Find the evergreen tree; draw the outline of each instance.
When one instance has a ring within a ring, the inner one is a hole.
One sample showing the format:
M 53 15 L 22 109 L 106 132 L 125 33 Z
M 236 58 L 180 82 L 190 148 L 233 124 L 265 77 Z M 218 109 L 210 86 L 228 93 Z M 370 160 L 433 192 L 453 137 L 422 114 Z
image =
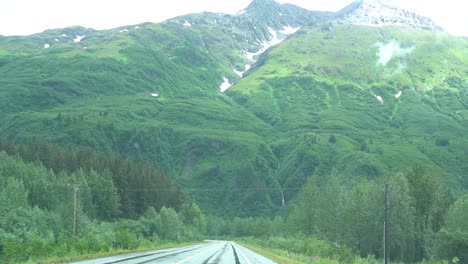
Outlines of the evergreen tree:
M 445 223 L 442 226 L 441 230 L 436 236 L 434 248 L 434 257 L 445 259 L 449 261 L 456 257 L 459 261 L 459 263 L 467 263 L 468 261 L 468 195 L 466 195 L 459 199 L 450 209 L 447 214 Z

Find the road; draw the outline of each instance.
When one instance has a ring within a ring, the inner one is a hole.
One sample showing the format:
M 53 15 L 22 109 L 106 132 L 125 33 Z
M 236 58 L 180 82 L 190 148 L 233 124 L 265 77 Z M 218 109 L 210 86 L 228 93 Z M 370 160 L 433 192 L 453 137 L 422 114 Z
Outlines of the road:
M 169 249 L 146 252 L 129 254 L 103 258 L 77 262 L 72 263 L 75 264 L 109 264 L 113 263 L 126 264 L 161 263 L 184 264 L 260 264 L 269 264 L 276 263 L 234 242 L 226 241 L 207 241 L 207 243 L 195 245 Z

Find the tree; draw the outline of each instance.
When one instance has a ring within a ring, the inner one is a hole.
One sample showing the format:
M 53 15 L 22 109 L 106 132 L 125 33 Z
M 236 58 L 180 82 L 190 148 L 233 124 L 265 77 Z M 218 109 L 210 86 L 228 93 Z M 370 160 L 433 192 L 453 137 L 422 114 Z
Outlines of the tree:
M 184 226 L 182 221 L 177 213 L 174 209 L 170 208 L 163 207 L 160 211 L 159 216 L 159 223 L 158 232 L 161 236 L 162 239 L 171 240 L 178 240 L 183 236 L 184 232 Z
M 317 202 L 316 197 L 318 197 L 318 189 L 313 182 L 310 177 L 303 189 L 299 195 L 299 202 L 297 207 L 293 209 L 292 213 L 288 216 L 288 225 L 295 227 L 297 232 L 302 232 L 308 235 L 314 234 L 316 230 L 316 223 L 318 219 L 318 215 L 315 209 L 317 206 Z
M 388 179 L 389 186 L 388 190 L 389 204 L 389 234 L 390 238 L 389 249 L 389 255 L 392 260 L 397 260 L 407 262 L 415 262 L 415 252 L 414 241 L 416 233 L 415 232 L 416 210 L 413 206 L 413 197 L 411 197 L 410 186 L 406 177 L 402 173 L 397 173 Z
M 119 198 L 117 190 L 112 179 L 112 175 L 110 174 L 109 170 L 105 170 L 100 174 L 93 170 L 89 171 L 89 187 L 91 188 L 92 196 L 92 201 L 96 208 L 96 214 L 99 219 L 106 220 L 110 220 L 119 214 Z
M 184 205 L 181 212 L 183 219 L 184 223 L 188 226 L 192 228 L 192 232 L 193 231 L 200 234 L 205 234 L 206 232 L 207 224 L 206 217 L 202 212 L 200 208 L 196 203 L 193 203 L 189 205 Z
M 324 185 L 319 187 L 318 195 L 314 198 L 316 207 L 314 209 L 319 217 L 316 220 L 316 224 L 319 235 L 328 240 L 343 242 L 343 225 L 344 199 L 345 191 L 340 185 L 337 177 L 335 173 L 332 173 L 327 179 Z
M 382 223 L 383 215 L 382 211 L 383 199 L 382 186 L 378 183 L 365 180 L 353 189 L 347 197 L 347 202 L 344 211 L 344 224 L 341 228 L 345 230 L 344 241 L 352 248 L 356 248 L 360 253 L 364 257 L 371 255 L 381 256 L 382 240 Z
M 22 180 L 19 180 L 12 177 L 6 178 L 6 186 L 0 186 L 0 208 L 2 208 L 2 212 L 0 215 L 0 228 L 3 221 L 7 218 L 9 213 L 17 209 L 25 208 L 29 207 L 28 200 L 28 193 L 24 185 Z
M 422 166 L 416 165 L 408 171 L 405 175 L 409 185 L 409 193 L 413 200 L 413 206 L 415 209 L 415 252 L 415 261 L 419 261 L 426 257 L 426 232 L 429 225 L 430 217 L 436 198 L 437 182 L 434 174 L 426 172 Z
M 446 220 L 440 231 L 436 236 L 434 249 L 436 258 L 446 259 L 450 261 L 455 257 L 459 258 L 460 263 L 464 263 L 468 262 L 468 195 L 466 195 L 459 199 L 449 210 L 446 217 Z

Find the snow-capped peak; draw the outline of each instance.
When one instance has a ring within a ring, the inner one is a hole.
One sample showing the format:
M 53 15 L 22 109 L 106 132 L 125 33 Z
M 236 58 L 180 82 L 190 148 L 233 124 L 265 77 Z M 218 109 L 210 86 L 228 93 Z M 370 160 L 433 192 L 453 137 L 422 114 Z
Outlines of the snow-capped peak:
M 353 3 L 341 11 L 341 21 L 346 23 L 369 26 L 396 26 L 419 29 L 438 31 L 444 31 L 441 27 L 437 25 L 429 18 L 417 14 L 400 7 L 391 0 L 360 0 Z

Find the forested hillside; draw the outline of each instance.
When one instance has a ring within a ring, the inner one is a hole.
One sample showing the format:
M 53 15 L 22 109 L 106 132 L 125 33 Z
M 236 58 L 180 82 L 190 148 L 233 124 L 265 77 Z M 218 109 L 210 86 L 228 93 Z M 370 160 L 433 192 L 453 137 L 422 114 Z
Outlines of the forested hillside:
M 287 33 L 279 33 L 285 28 L 299 27 L 314 22 L 321 13 L 307 11 L 291 5 L 280 5 L 271 1 L 257 1 L 246 9 L 245 14 L 237 16 L 204 13 L 179 17 L 160 24 L 145 24 L 104 31 L 98 31 L 77 27 L 49 31 L 28 37 L 0 37 L 1 111 L 0 135 L 21 144 L 37 137 L 62 146 L 87 146 L 100 153 L 119 153 L 122 157 L 150 161 L 166 171 L 190 197 L 195 197 L 206 210 L 222 215 L 272 215 L 274 210 L 281 202 L 280 188 L 274 176 L 277 163 L 268 143 L 276 138 L 270 127 L 218 90 L 225 77 L 231 84 L 240 78 L 235 71 L 244 71 L 257 58 L 252 54 L 250 60 L 245 54 L 255 52 L 271 39 L 271 32 L 275 30 L 276 38 L 285 38 Z M 277 12 L 282 12 L 281 20 L 264 14 L 259 20 L 259 13 L 266 14 L 264 9 L 273 3 Z
M 370 17 L 360 17 L 361 5 L 372 1 L 357 2 L 337 13 L 315 12 L 269 0 L 255 0 L 245 10 L 233 15 L 206 13 L 185 15 L 156 24 L 146 23 L 107 30 L 97 30 L 77 27 L 49 30 L 29 36 L 0 36 L 0 206 L 6 212 L 0 219 L 0 252 L 11 262 L 53 256 L 75 255 L 158 244 L 162 241 L 180 241 L 214 237 L 263 237 L 261 244 L 311 256 L 322 256 L 348 263 L 374 262 L 382 256 L 383 188 L 389 187 L 392 261 L 450 260 L 455 256 L 466 262 L 465 210 L 468 184 L 468 38 L 450 36 L 426 18 L 394 8 L 390 10 L 418 25 L 361 25 Z M 71 202 L 76 192 L 80 228 L 76 237 L 71 238 Z M 395 21 L 385 16 L 376 23 Z
M 466 39 L 453 37 L 445 33 L 388 27 L 376 28 L 320 21 L 331 18 L 330 14 L 296 10 L 296 6 L 280 5 L 271 1 L 255 1 L 240 15 L 228 15 L 203 13 L 179 17 L 160 24 L 144 24 L 103 31 L 77 27 L 47 31 L 33 36 L 0 38 L 1 116 L 0 134 L 11 142 L 24 143 L 35 137 L 63 146 L 88 147 L 99 153 L 117 153 L 124 158 L 149 161 L 164 170 L 188 197 L 198 200 L 205 211 L 219 215 L 273 215 L 285 203 L 291 202 L 308 178 L 315 177 L 321 181 L 335 169 L 342 182 L 355 185 L 362 179 L 377 178 L 387 172 L 395 172 L 408 168 L 416 160 L 437 171 L 448 185 L 460 193 L 468 186 L 466 178 L 467 142 L 463 136 L 467 131 L 467 68 Z M 218 91 L 227 81 L 236 84 L 224 93 Z M 270 7 L 283 14 L 280 19 L 273 13 L 263 14 Z M 302 29 L 287 38 L 286 31 Z M 282 38 L 284 42 L 264 51 Z
M 297 203 L 273 218 L 257 217 L 223 219 L 216 216 L 206 216 L 195 203 L 169 203 L 167 199 L 174 199 L 162 185 L 155 186 L 155 179 L 150 186 L 138 181 L 123 189 L 119 186 L 120 176 L 110 170 L 116 163 L 106 163 L 106 158 L 85 155 L 86 151 L 72 152 L 36 142 L 30 145 L 15 146 L 2 142 L 1 148 L 17 155 L 9 157 L 4 151 L 0 153 L 0 205 L 4 213 L 0 217 L 0 257 L 7 263 L 16 263 L 24 261 L 45 261 L 51 258 L 65 259 L 92 253 L 104 253 L 119 250 L 153 247 L 172 241 L 188 241 L 204 237 L 229 239 L 250 237 L 247 242 L 274 249 L 296 259 L 321 259 L 327 263 L 376 263 L 382 256 L 384 205 L 384 186 L 387 186 L 388 208 L 388 221 L 391 227 L 389 234 L 391 260 L 415 263 L 424 259 L 439 260 L 451 260 L 454 256 L 463 264 L 468 256 L 466 239 L 467 195 L 456 199 L 436 174 L 419 166 L 374 180 L 364 180 L 354 188 L 340 184 L 336 174 L 329 175 L 324 183 L 316 184 L 311 177 L 298 197 Z M 57 167 L 57 156 L 51 153 L 59 153 L 65 157 L 75 157 L 64 167 Z M 74 204 L 73 193 L 77 190 L 76 228 L 74 222 Z M 131 172 L 124 177 L 131 182 L 142 176 Z M 82 168 L 69 172 L 70 164 L 81 164 Z M 130 167 L 141 164 L 125 161 L 120 167 Z M 148 164 L 143 171 L 155 171 Z M 21 157 L 31 159 L 35 162 L 25 162 Z M 38 157 L 50 157 L 41 161 Z
M 468 131 L 468 78 L 468 57 L 466 39 L 452 37 L 447 34 L 388 27 L 379 28 L 350 25 L 326 24 L 304 28 L 279 46 L 271 49 L 261 57 L 258 64 L 250 70 L 249 75 L 227 92 L 229 96 L 272 127 L 279 139 L 271 143 L 275 157 L 279 160 L 278 179 L 282 187 L 294 189 L 303 185 L 309 176 L 315 176 L 321 181 L 335 170 L 340 180 L 352 184 L 362 180 L 378 178 L 386 173 L 400 171 L 419 163 L 443 176 L 443 181 L 458 191 L 465 192 L 468 187 L 467 169 L 468 151 L 468 141 L 465 136 Z

